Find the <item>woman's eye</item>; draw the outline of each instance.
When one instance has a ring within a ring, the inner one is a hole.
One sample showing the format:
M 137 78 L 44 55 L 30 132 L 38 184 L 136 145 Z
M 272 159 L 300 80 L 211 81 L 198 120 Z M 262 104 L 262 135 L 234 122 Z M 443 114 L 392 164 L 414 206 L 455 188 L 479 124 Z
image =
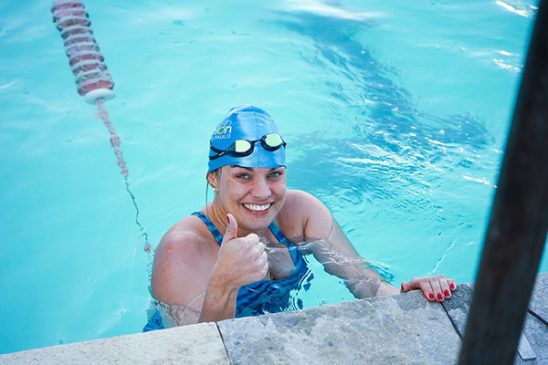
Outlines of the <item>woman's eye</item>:
M 283 175 L 284 174 L 280 171 L 274 171 L 269 174 L 269 177 L 273 178 L 277 178 Z
M 249 174 L 244 173 L 240 173 L 236 175 L 237 180 L 238 179 L 245 180 L 249 180 L 251 178 Z

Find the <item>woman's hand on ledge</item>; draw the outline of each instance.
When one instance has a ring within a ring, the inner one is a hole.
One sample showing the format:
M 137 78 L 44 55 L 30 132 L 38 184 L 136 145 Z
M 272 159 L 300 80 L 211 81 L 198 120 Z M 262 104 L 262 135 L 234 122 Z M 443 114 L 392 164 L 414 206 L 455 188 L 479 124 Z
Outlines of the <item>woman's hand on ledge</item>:
M 402 293 L 414 290 L 421 290 L 423 294 L 428 301 L 434 301 L 441 302 L 451 297 L 451 292 L 456 289 L 456 282 L 452 279 L 446 278 L 442 275 L 435 276 L 414 278 L 410 281 L 401 283 L 401 291 Z

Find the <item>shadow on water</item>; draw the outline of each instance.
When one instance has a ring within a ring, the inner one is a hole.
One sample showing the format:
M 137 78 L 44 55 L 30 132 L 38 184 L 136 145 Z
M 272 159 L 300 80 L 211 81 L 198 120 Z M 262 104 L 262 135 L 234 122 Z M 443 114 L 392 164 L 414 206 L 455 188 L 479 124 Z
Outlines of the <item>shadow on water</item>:
M 407 90 L 396 83 L 397 71 L 377 60 L 366 46 L 355 39 L 358 33 L 362 35 L 376 25 L 372 22 L 344 19 L 319 15 L 307 12 L 281 13 L 279 25 L 310 39 L 313 43 L 317 56 L 305 58 L 308 63 L 328 74 L 325 85 L 333 103 L 325 106 L 331 117 L 339 118 L 341 123 L 352 124 L 353 136 L 345 138 L 331 138 L 320 132 L 299 136 L 299 143 L 290 147 L 307 152 L 299 154 L 291 169 L 292 180 L 303 182 L 300 187 L 321 196 L 329 195 L 335 191 L 345 193 L 339 198 L 355 204 L 361 203 L 365 196 L 377 199 L 401 199 L 402 185 L 427 188 L 440 176 L 454 169 L 473 167 L 478 153 L 495 140 L 480 119 L 467 113 L 443 116 L 433 115 L 419 111 Z M 336 174 L 337 187 L 325 185 L 326 173 Z M 418 197 L 411 197 L 416 205 Z

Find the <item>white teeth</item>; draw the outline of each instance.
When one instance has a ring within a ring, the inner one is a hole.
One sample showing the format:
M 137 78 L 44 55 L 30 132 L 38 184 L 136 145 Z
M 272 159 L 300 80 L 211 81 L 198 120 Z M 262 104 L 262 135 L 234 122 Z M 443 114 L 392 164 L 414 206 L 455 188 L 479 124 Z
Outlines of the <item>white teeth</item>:
M 258 205 L 254 204 L 244 204 L 245 207 L 251 210 L 256 211 L 263 211 L 269 208 L 271 204 Z

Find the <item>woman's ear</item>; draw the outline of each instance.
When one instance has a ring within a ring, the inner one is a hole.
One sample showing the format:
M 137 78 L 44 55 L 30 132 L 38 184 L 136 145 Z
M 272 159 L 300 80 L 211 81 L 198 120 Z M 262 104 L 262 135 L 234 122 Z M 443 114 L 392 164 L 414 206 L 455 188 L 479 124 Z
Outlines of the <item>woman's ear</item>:
M 216 192 L 218 180 L 217 182 L 217 174 L 213 171 L 208 173 L 206 178 L 208 183 L 212 188 L 215 192 Z

